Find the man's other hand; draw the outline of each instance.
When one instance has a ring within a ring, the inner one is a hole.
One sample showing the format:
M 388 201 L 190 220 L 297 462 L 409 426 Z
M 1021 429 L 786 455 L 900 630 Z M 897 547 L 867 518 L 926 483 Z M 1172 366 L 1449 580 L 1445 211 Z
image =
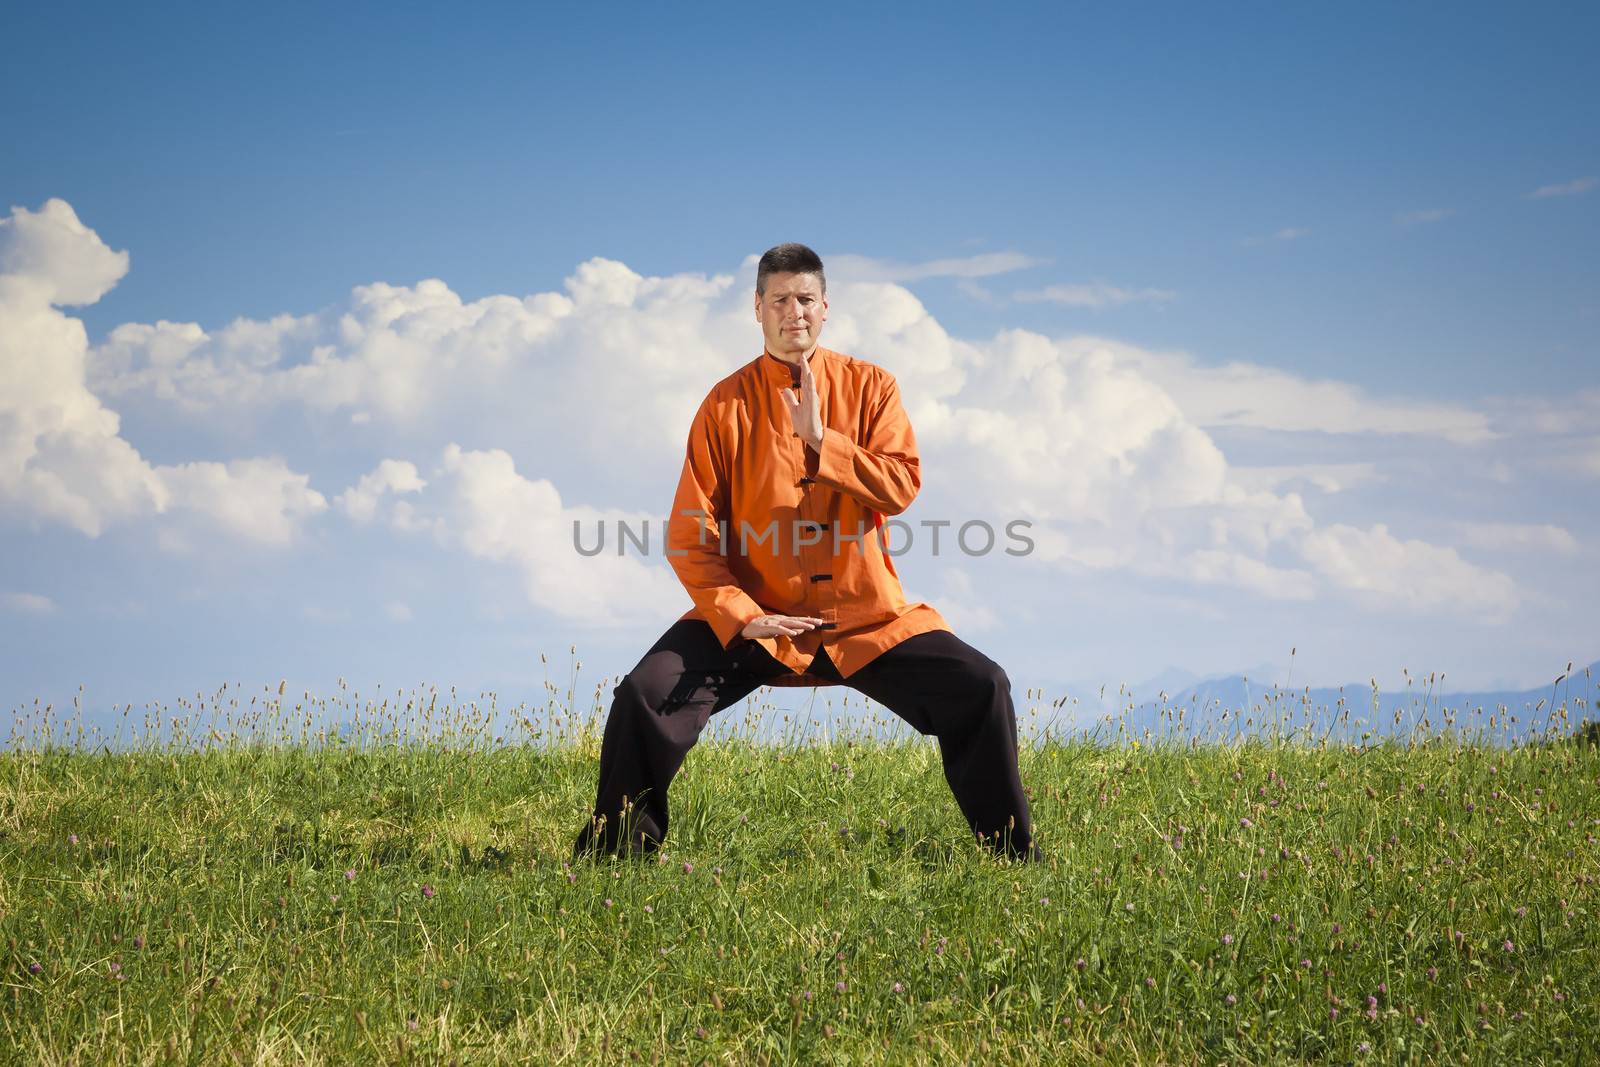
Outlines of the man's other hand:
M 745 625 L 741 632 L 741 636 L 747 638 L 767 638 L 781 636 L 795 636 L 813 629 L 825 621 L 821 618 L 792 616 L 777 614 L 770 614 L 757 617 Z

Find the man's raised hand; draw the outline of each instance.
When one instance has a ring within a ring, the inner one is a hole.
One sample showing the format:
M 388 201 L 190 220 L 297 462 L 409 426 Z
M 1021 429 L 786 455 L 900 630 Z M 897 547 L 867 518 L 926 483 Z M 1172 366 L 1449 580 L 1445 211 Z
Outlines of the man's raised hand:
M 746 638 L 764 638 L 782 636 L 795 636 L 813 629 L 825 621 L 820 618 L 770 614 L 757 617 L 745 625 L 740 634 Z
M 823 435 L 823 428 L 815 381 L 808 360 L 802 358 L 800 362 L 801 378 L 797 397 L 791 387 L 780 389 L 780 394 L 790 414 L 794 430 L 811 448 L 820 452 Z

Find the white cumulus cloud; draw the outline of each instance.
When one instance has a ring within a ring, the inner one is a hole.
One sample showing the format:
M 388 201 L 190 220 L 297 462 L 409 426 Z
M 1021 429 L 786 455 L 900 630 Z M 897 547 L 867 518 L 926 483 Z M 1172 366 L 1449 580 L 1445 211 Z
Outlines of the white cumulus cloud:
M 425 488 L 427 483 L 421 478 L 414 463 L 386 458 L 372 471 L 362 477 L 357 484 L 335 498 L 335 505 L 349 517 L 359 522 L 369 522 L 375 517 L 381 500 L 387 494 L 416 493 Z
M 409 462 L 387 460 L 374 472 L 400 473 L 401 484 L 416 485 L 416 498 L 394 513 L 393 524 L 404 531 L 428 531 L 441 542 L 476 557 L 509 566 L 519 575 L 526 602 L 562 620 L 585 626 L 605 626 L 676 617 L 692 605 L 685 591 L 665 563 L 662 518 L 621 510 L 565 505 L 552 481 L 521 475 L 510 455 L 501 449 L 469 450 L 452 443 L 444 449 L 435 474 L 424 483 Z M 619 523 L 649 538 L 643 553 L 631 541 L 619 552 Z M 579 551 L 578 544 L 591 551 L 603 538 L 604 550 L 590 556 Z
M 88 343 L 83 325 L 58 307 L 94 303 L 112 288 L 127 270 L 128 255 L 109 249 L 64 200 L 51 199 L 37 213 L 17 206 L 0 224 L 0 501 L 35 521 L 63 523 L 93 538 L 115 521 L 175 511 L 195 513 L 240 536 L 272 544 L 286 544 L 294 522 L 326 506 L 320 495 L 275 459 L 153 466 L 120 433 L 120 420 L 87 385 Z
M 1418 611 L 1466 609 L 1486 621 L 1500 621 L 1513 611 L 1517 603 L 1516 589 L 1509 576 L 1465 561 L 1454 548 L 1394 536 L 1382 522 L 1365 530 L 1338 523 L 1305 534 L 1304 557 L 1318 572 L 1345 589 L 1372 599 L 1376 603 L 1397 603 Z
M 1546 552 L 1564 555 L 1576 554 L 1580 547 L 1577 538 L 1563 526 L 1546 523 L 1476 522 L 1465 521 L 1456 523 L 1461 541 L 1474 547 L 1492 550 Z
M 927 599 L 957 632 L 981 632 L 995 629 L 999 624 L 999 616 L 990 604 L 985 603 L 985 593 L 975 585 L 969 572 L 953 567 L 947 567 L 941 571 L 941 592 Z
M 1244 487 L 1259 490 L 1274 490 L 1284 486 L 1308 486 L 1328 495 L 1385 482 L 1387 478 L 1374 462 L 1368 462 L 1235 466 L 1230 467 L 1231 478 Z
M 1178 400 L 1187 416 L 1204 427 L 1245 427 L 1280 432 L 1371 433 L 1440 438 L 1456 444 L 1473 444 L 1492 440 L 1499 435 L 1489 415 L 1467 407 L 1424 400 L 1377 397 L 1356 385 L 1331 379 L 1308 379 L 1276 368 L 1241 362 L 1205 365 L 1182 352 L 1154 352 L 1102 338 L 1081 337 L 1068 342 L 1076 347 L 1105 349 L 1119 355 Z
M 280 547 L 289 545 L 303 520 L 328 508 L 323 494 L 309 487 L 309 476 L 290 470 L 281 458 L 273 457 L 216 462 L 193 462 L 160 468 L 163 480 L 171 494 L 173 505 L 199 514 L 224 531 L 242 539 Z
M 334 501 L 355 522 L 382 518 L 398 530 L 430 531 L 448 544 L 515 569 L 530 601 L 573 620 L 600 623 L 647 604 L 655 614 L 687 603 L 668 567 L 631 558 L 577 556 L 571 544 L 571 520 L 644 515 L 573 496 L 606 481 L 665 512 L 691 414 L 711 384 L 760 352 L 749 287 L 724 274 L 646 277 L 611 259 L 581 263 L 560 291 L 464 301 L 441 281 L 358 286 L 343 307 L 310 316 L 237 321 L 211 334 L 192 323 L 129 324 L 114 330 L 93 361 L 107 394 L 207 417 L 288 408 L 392 455 Z M 1311 514 L 1297 489 L 1303 484 L 1327 496 L 1386 477 L 1370 463 L 1306 463 L 1235 469 L 1211 434 L 1217 428 L 1430 438 L 1466 448 L 1498 437 L 1485 414 L 1460 405 L 1376 396 L 1346 382 L 1310 379 L 1250 363 L 1203 364 L 1187 354 L 1151 351 L 1103 338 L 1004 330 L 985 340 L 953 337 L 910 290 L 886 277 L 939 273 L 965 278 L 1018 267 L 1020 260 L 975 259 L 881 268 L 874 279 L 831 284 L 826 346 L 879 363 L 896 375 L 923 452 L 923 509 L 1033 520 L 1040 559 L 1067 569 L 1113 569 L 1295 602 L 1331 591 L 1423 609 L 1515 604 L 1510 577 L 1466 561 L 1455 549 Z M 291 494 L 277 497 L 287 524 L 316 510 Z M 237 530 L 274 528 L 247 508 L 231 523 Z M 425 481 L 415 458 L 444 457 Z M 156 479 L 162 493 L 185 482 Z

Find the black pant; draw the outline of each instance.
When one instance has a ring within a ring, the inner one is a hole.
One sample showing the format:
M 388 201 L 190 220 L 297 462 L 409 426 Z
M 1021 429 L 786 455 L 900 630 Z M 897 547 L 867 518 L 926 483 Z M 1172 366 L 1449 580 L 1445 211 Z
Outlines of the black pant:
M 788 670 L 754 641 L 740 641 L 726 651 L 704 620 L 681 620 L 672 625 L 616 687 L 604 732 L 594 816 L 578 837 L 574 851 L 645 852 L 660 846 L 669 826 L 667 788 L 712 715 L 741 700 L 759 686 Z M 848 685 L 893 711 L 923 734 L 938 738 L 945 776 L 960 808 L 982 843 L 1000 852 L 1035 858 L 1028 807 L 1018 771 L 1016 722 L 1008 677 L 1001 667 L 947 630 L 915 635 L 886 650 L 845 680 L 821 649 L 808 672 Z

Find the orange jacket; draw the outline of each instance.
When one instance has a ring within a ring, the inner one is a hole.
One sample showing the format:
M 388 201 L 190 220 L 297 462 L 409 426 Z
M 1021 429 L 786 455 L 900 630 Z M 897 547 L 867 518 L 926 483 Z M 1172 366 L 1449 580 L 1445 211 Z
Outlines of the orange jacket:
M 708 621 L 725 648 L 736 642 L 748 621 L 767 613 L 820 617 L 830 625 L 794 637 L 756 638 L 777 660 L 802 673 L 821 645 L 844 678 L 902 640 L 926 631 L 951 629 L 941 615 L 927 603 L 907 603 L 883 537 L 883 518 L 905 511 L 921 487 L 920 469 L 914 435 L 893 376 L 881 367 L 818 346 L 810 360 L 824 427 L 821 454 L 802 443 L 780 395 L 799 371 L 766 352 L 712 387 L 694 418 L 666 537 L 668 558 L 695 604 L 682 618 Z

